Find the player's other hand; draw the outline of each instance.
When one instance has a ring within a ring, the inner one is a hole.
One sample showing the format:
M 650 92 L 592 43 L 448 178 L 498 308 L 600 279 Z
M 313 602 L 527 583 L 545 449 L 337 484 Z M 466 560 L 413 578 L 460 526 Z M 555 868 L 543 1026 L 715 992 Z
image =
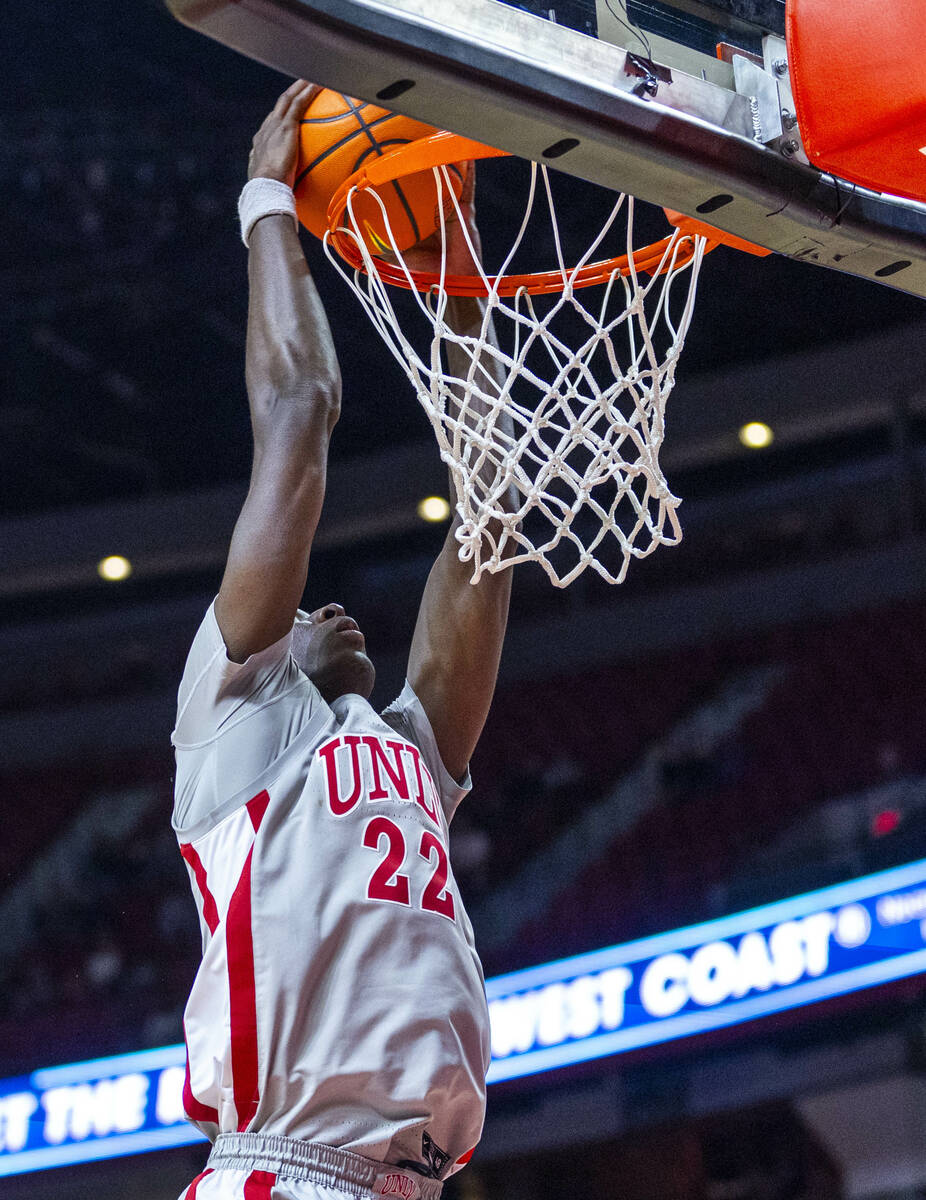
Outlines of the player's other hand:
M 248 165 L 248 178 L 253 179 L 258 177 L 276 179 L 291 187 L 294 181 L 298 157 L 299 133 L 300 122 L 308 106 L 321 89 L 303 80 L 297 80 L 286 89 L 253 138 Z

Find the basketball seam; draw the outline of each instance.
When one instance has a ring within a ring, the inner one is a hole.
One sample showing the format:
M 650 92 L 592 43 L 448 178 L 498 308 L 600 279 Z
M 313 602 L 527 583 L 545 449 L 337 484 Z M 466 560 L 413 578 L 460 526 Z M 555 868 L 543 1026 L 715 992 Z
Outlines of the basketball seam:
M 397 180 L 391 180 L 391 184 L 396 193 L 409 221 L 416 242 L 421 240 L 420 229 L 413 210 L 405 194 Z M 384 147 L 399 145 L 407 145 L 410 139 L 395 138 L 388 141 L 377 143 L 363 152 L 354 163 L 354 171 L 358 170 L 363 161 L 374 151 L 382 157 Z
M 361 153 L 355 161 L 351 172 L 352 174 L 359 170 L 362 164 L 374 150 L 381 156 L 385 147 L 391 147 L 399 145 L 407 145 L 412 140 L 407 138 L 393 138 L 378 143 L 374 146 L 366 148 Z
M 354 128 L 349 134 L 330 146 L 303 169 L 294 181 L 293 190 L 297 189 L 306 176 L 331 154 L 346 145 L 360 131 Z M 368 131 L 400 114 L 390 113 L 376 119 L 368 124 L 361 119 L 360 127 L 370 138 L 375 149 L 376 143 Z M 351 113 L 343 113 L 340 118 L 348 117 Z M 352 110 L 355 116 L 359 116 L 359 110 Z
M 413 211 L 407 199 L 398 182 L 394 180 L 392 184 L 404 208 L 411 225 L 414 236 L 415 244 L 421 240 L 420 231 Z
M 365 105 L 358 107 L 344 93 L 338 93 L 348 106 L 348 111 L 338 115 L 338 119 L 351 115 L 355 117 L 359 128 L 351 131 L 349 135 L 329 147 L 302 171 L 294 182 L 293 188 L 294 193 L 306 176 L 321 162 L 332 153 L 346 144 L 360 132 L 366 135 L 370 143 L 370 147 L 380 157 L 383 153 L 382 146 L 372 134 L 372 129 L 401 114 L 391 112 L 368 123 L 363 116 L 362 109 Z M 421 240 L 420 230 L 412 208 L 397 181 L 393 180 L 392 185 L 407 216 L 416 242 Z M 409 139 L 395 139 L 383 144 L 408 144 Z M 355 171 L 370 152 L 369 150 L 356 160 Z M 332 119 L 324 117 L 325 121 Z
M 314 125 L 328 123 L 332 123 L 343 119 L 351 114 L 351 110 L 334 114 L 328 116 L 310 117 L 306 117 L 301 120 L 300 124 L 305 125 Z M 366 107 L 366 103 L 360 107 L 362 108 Z M 391 113 L 387 115 L 395 115 Z

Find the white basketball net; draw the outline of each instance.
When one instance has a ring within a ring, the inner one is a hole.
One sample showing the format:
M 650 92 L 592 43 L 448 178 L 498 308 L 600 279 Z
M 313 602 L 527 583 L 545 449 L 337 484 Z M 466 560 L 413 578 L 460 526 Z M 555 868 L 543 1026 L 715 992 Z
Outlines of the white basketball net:
M 442 458 L 451 471 L 460 521 L 456 534 L 461 561 L 473 561 L 473 584 L 487 571 L 496 572 L 520 562 L 538 561 L 556 586 L 565 587 L 590 566 L 611 584 L 623 582 L 631 559 L 648 556 L 659 544 L 676 545 L 682 537 L 677 512 L 680 500 L 671 493 L 658 463 L 665 432 L 665 407 L 692 314 L 705 240 L 697 237 L 693 257 L 682 253 L 686 236 L 675 229 L 657 273 L 638 275 L 633 263 L 633 198 L 620 194 L 603 228 L 573 269 L 564 262 L 547 168 L 532 164 L 529 200 L 523 224 L 498 276 L 504 275 L 527 230 L 541 175 L 552 225 L 563 291 L 555 297 L 534 297 L 524 290 L 507 299 L 498 295 L 482 273 L 487 292 L 481 329 L 476 336 L 458 336 L 446 321 L 448 296 L 441 285 L 426 296 L 416 291 L 401 255 L 396 256 L 431 332 L 428 358 L 422 357 L 402 331 L 393 306 L 394 290 L 378 277 L 375 261 L 359 232 L 349 199 L 345 219 L 366 267 L 353 272 L 325 241 L 328 256 L 358 297 L 377 330 L 410 379 L 434 429 Z M 584 305 L 572 283 L 576 271 L 589 262 L 623 209 L 627 223 L 628 271 L 586 291 L 598 295 L 594 307 Z M 579 317 L 583 336 L 573 349 L 555 332 L 565 309 Z M 449 374 L 446 347 L 453 342 L 465 356 L 466 372 Z M 677 320 L 669 312 L 674 282 L 686 274 Z M 444 167 L 434 171 L 439 188 L 460 211 Z M 493 322 L 501 335 L 504 321 L 514 336 L 503 351 L 492 337 Z M 656 335 L 669 346 L 658 353 Z

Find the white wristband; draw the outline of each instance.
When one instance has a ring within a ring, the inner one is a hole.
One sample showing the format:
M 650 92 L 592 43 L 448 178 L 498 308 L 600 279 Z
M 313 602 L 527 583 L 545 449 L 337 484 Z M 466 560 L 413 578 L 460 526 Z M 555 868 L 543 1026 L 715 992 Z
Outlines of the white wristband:
M 244 186 L 238 199 L 238 210 L 242 240 L 247 247 L 253 226 L 262 217 L 273 214 L 290 214 L 298 232 L 298 223 L 294 196 L 291 188 L 280 180 L 258 177 L 248 181 Z

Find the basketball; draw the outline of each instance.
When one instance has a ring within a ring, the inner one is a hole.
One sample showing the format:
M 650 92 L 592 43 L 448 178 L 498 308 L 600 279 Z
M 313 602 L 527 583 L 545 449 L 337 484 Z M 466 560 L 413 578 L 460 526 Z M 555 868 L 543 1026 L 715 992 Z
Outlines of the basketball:
M 326 214 L 332 196 L 345 179 L 359 169 L 371 157 L 435 132 L 434 127 L 326 88 L 319 93 L 306 111 L 301 124 L 299 160 L 293 189 L 300 222 L 317 237 L 322 238 L 327 228 Z M 438 186 L 431 170 L 427 169 L 357 195 L 354 207 L 358 225 L 372 254 L 381 254 L 394 248 L 402 252 L 431 235 L 439 227 Z M 459 198 L 465 174 L 458 165 L 447 168 L 454 192 Z M 453 209 L 449 194 L 444 190 L 444 212 L 449 215 Z

